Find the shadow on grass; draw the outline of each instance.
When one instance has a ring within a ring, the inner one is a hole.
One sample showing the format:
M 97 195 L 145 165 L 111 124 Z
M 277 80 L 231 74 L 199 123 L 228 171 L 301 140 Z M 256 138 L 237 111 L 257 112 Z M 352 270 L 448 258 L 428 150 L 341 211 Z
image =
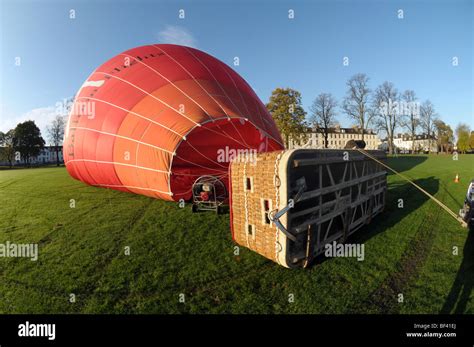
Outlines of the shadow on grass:
M 464 202 L 462 199 L 459 199 L 452 194 L 451 193 L 446 187 L 447 186 L 443 185 L 441 186 L 446 194 L 455 202 L 457 206 L 463 206 Z
M 428 156 L 410 155 L 405 155 L 401 156 L 392 156 L 388 157 L 385 163 L 398 172 L 402 172 L 410 170 L 416 166 L 422 163 L 428 159 Z M 393 172 L 388 171 L 388 175 L 393 175 Z
M 386 204 L 384 211 L 378 215 L 374 217 L 369 225 L 363 227 L 348 238 L 346 243 L 364 243 L 373 237 L 394 226 L 407 216 L 424 204 L 429 198 L 414 187 L 409 183 L 404 181 L 400 183 L 390 184 L 389 189 L 387 193 Z M 437 193 L 440 187 L 438 178 L 433 177 L 426 178 L 413 181 L 432 195 Z M 322 263 L 328 259 L 322 254 L 315 258 L 310 267 L 312 267 Z M 398 209 L 398 199 L 403 199 L 404 207 Z
M 440 313 L 457 313 L 455 314 L 465 313 L 467 304 L 474 287 L 474 228 L 470 229 L 463 251 L 463 259 L 452 286 Z

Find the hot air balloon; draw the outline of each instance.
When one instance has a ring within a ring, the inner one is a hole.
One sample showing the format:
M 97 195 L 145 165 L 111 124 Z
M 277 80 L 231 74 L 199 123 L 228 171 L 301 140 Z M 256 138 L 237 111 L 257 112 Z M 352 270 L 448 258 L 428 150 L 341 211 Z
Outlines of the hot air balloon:
M 166 44 L 154 44 L 131 49 L 114 57 L 95 70 L 84 83 L 76 95 L 68 118 L 63 151 L 67 170 L 72 177 L 92 186 L 103 187 L 140 194 L 171 201 L 188 200 L 192 195 L 192 184 L 199 176 L 210 175 L 221 178 L 227 186 L 229 158 L 225 154 L 243 151 L 265 152 L 283 149 L 281 137 L 271 116 L 250 86 L 234 71 L 221 61 L 199 50 L 182 46 Z

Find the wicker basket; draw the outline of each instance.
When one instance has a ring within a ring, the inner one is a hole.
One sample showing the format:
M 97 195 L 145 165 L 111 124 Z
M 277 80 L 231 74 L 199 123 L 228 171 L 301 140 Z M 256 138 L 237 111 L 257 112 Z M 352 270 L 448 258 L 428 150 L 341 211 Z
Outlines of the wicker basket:
M 231 225 L 233 238 L 238 244 L 246 247 L 288 268 L 306 266 L 317 255 L 323 252 L 324 245 L 335 240 L 344 241 L 349 235 L 370 222 L 372 217 L 382 211 L 385 204 L 386 184 L 386 173 L 380 165 L 356 151 L 348 150 L 313 150 L 299 149 L 258 154 L 256 157 L 238 157 L 230 164 Z M 381 159 L 385 157 L 384 153 L 377 151 L 369 151 L 371 155 Z

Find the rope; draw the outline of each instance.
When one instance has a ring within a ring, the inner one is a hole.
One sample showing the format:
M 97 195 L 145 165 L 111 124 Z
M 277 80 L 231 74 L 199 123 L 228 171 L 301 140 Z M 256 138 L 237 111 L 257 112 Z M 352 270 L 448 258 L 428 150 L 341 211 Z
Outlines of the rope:
M 372 156 L 364 150 L 356 147 L 352 149 L 354 149 L 358 151 L 369 158 L 378 163 L 400 177 L 408 182 L 419 190 L 435 202 L 442 208 L 451 216 L 459 222 L 462 226 L 467 228 L 467 223 L 460 217 L 456 214 L 440 201 L 421 187 L 404 175 L 398 172 L 390 167 L 379 160 Z

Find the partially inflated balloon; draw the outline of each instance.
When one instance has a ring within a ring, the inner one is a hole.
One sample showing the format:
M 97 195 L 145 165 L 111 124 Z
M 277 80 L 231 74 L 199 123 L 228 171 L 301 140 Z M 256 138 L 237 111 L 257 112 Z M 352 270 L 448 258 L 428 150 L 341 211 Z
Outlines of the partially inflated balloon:
M 110 188 L 170 200 L 189 199 L 192 194 L 191 187 L 196 178 L 202 175 L 219 176 L 227 186 L 227 172 L 229 161 L 237 154 L 271 151 L 283 148 L 281 137 L 271 116 L 250 86 L 232 69 L 217 59 L 199 50 L 177 45 L 160 44 L 138 47 L 127 51 L 111 59 L 94 71 L 82 86 L 76 96 L 68 120 L 64 144 L 64 156 L 67 169 L 71 176 L 90 185 Z

